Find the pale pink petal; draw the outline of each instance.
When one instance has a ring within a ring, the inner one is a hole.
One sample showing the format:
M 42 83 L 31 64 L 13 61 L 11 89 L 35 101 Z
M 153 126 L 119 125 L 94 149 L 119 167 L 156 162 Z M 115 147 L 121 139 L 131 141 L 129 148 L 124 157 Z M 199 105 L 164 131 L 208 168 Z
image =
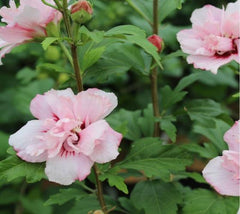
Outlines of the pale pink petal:
M 239 180 L 234 180 L 231 172 L 224 168 L 222 166 L 223 161 L 221 157 L 216 157 L 209 162 L 202 172 L 204 177 L 206 181 L 212 185 L 213 187 L 219 194 L 233 196 L 238 196 L 240 195 L 239 188 L 240 190 L 240 185 Z
M 236 121 L 234 125 L 224 134 L 224 139 L 226 143 L 227 141 L 228 147 L 229 145 L 229 150 L 236 151 L 236 152 L 240 152 L 240 128 L 239 123 L 240 121 Z
M 114 93 L 108 93 L 98 89 L 89 89 L 86 91 L 80 92 L 77 96 L 75 101 L 74 104 L 74 111 L 75 115 L 79 120 L 84 121 L 86 125 L 90 124 L 107 116 L 117 105 L 117 98 Z
M 72 106 L 73 106 L 72 102 L 72 98 L 75 96 L 70 88 L 67 89 L 63 90 L 57 90 L 59 91 L 53 90 L 53 89 L 43 95 L 38 95 L 31 101 L 30 108 L 31 112 L 36 118 L 41 119 L 45 119 L 50 118 L 58 120 L 59 118 L 63 118 L 67 117 L 71 118 L 75 117 L 73 115 Z
M 221 25 L 220 25 L 222 18 L 223 11 L 222 10 L 211 5 L 207 5 L 202 8 L 194 10 L 190 19 L 193 24 L 193 28 L 200 30 L 201 30 L 206 33 L 212 33 L 215 35 L 220 35 L 221 33 Z
M 108 162 L 114 159 L 118 156 L 118 147 L 122 138 L 122 135 L 111 128 L 105 120 L 100 120 L 90 125 L 80 133 L 79 151 L 80 151 L 86 155 L 88 155 L 92 160 L 97 162 L 99 163 L 103 163 Z
M 211 57 L 207 56 L 193 55 L 189 55 L 187 58 L 187 62 L 190 64 L 194 64 L 194 68 L 205 69 L 203 70 L 208 70 L 215 74 L 217 73 L 219 67 L 230 62 L 231 61 L 236 57 L 233 55 L 230 56 L 225 58 L 223 57 L 217 57 L 213 56 Z
M 186 29 L 188 30 L 184 30 L 180 31 L 177 35 L 177 38 L 181 46 L 182 51 L 189 54 L 200 55 L 210 56 L 214 55 L 214 52 L 209 50 L 205 48 L 204 40 L 202 40 L 200 35 L 197 34 L 199 34 L 198 31 L 196 31 L 192 29 Z
M 24 126 L 19 130 L 17 132 L 10 136 L 9 140 L 9 144 L 14 147 L 19 157 L 29 162 L 42 162 L 46 160 L 47 159 L 47 155 L 45 145 L 42 136 L 45 130 L 44 125 L 44 121 L 35 120 L 31 120 L 33 121 L 30 121 Z
M 13 23 L 14 19 L 14 16 L 11 14 L 17 14 L 17 10 L 18 11 L 15 4 L 14 0 L 10 0 L 9 2 L 10 8 L 5 7 L 5 6 L 1 8 L 0 9 L 0 16 L 2 16 L 2 20 L 0 21 L 5 22 L 9 24 Z
M 118 149 L 120 143 L 122 138 L 122 135 L 119 133 L 115 131 L 109 126 L 105 131 L 101 137 L 101 138 L 96 141 L 96 144 L 94 150 L 89 156 L 94 162 L 101 163 L 105 163 L 110 161 L 116 159 L 119 154 Z
M 47 160 L 46 165 L 45 172 L 49 180 L 63 185 L 68 185 L 72 184 L 75 180 L 83 180 L 90 174 L 93 163 L 89 158 L 81 154 L 68 154 L 70 155 L 59 156 Z
M 11 27 L 5 26 L 7 27 L 0 27 L 0 38 L 5 41 L 9 43 L 23 43 L 24 41 L 32 39 L 32 31 L 24 29 L 21 28 L 16 26 Z
M 225 10 L 227 15 L 230 14 L 232 14 L 238 12 L 236 13 L 240 13 L 240 0 L 235 1 L 237 2 L 231 2 L 227 4 L 226 10 Z

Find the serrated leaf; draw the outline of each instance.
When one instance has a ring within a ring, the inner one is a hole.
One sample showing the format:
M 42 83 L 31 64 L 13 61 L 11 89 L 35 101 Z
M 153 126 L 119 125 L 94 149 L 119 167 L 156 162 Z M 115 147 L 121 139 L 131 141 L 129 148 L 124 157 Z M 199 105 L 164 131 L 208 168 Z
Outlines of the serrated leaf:
M 224 197 L 205 189 L 196 189 L 198 190 L 194 190 L 187 193 L 184 199 L 184 201 L 183 214 L 191 214 L 195 213 L 204 214 L 228 214 L 232 213 L 233 214 L 237 213 L 238 207 L 238 198 L 236 197 Z
M 112 187 L 114 186 L 119 190 L 125 193 L 126 194 L 128 194 L 128 190 L 127 186 L 124 182 L 124 178 L 123 178 L 120 176 L 114 174 L 106 173 L 101 175 L 100 176 L 100 180 L 103 181 L 107 179 L 110 186 Z
M 46 177 L 44 172 L 45 164 L 46 163 L 29 163 L 22 160 L 15 156 L 11 156 L 6 159 L 0 162 L 0 178 L 2 179 L 6 178 L 8 182 L 20 177 L 25 177 L 28 183 L 33 183 L 41 180 L 41 179 Z
M 230 129 L 230 125 L 221 120 L 219 120 L 215 119 L 214 121 L 216 125 L 215 127 L 206 127 L 200 124 L 198 124 L 194 125 L 193 131 L 196 133 L 201 134 L 208 138 L 215 146 L 217 149 L 218 147 L 218 152 L 220 152 L 227 149 L 227 145 L 224 141 L 223 137 L 225 132 L 229 129 Z
M 191 100 L 191 102 L 190 103 L 186 105 L 185 109 L 189 116 L 191 120 L 197 121 L 199 123 L 204 124 L 204 126 L 213 127 L 215 126 L 214 118 L 219 115 L 222 114 L 227 113 L 222 109 L 221 105 L 213 100 L 209 99 L 194 99 L 196 100 Z
M 86 193 L 80 189 L 76 189 L 70 188 L 68 189 L 60 189 L 58 194 L 52 195 L 51 195 L 49 199 L 43 204 L 46 206 L 47 206 L 55 204 L 61 205 L 73 199 L 77 199 L 77 200 L 87 196 L 87 193 Z
M 60 38 L 54 37 L 48 37 L 44 39 L 41 43 L 44 50 L 48 50 L 46 49 L 53 43 L 59 39 Z
M 176 134 L 177 130 L 175 126 L 172 122 L 176 121 L 176 118 L 169 116 L 168 117 L 164 117 L 159 120 L 160 122 L 160 128 L 164 131 L 165 131 L 168 136 L 171 140 L 173 142 L 177 141 L 176 140 Z
M 136 208 L 145 210 L 145 213 L 154 214 L 176 214 L 177 212 L 177 206 L 182 200 L 181 194 L 178 191 L 171 183 L 164 183 L 158 180 L 153 180 L 155 181 L 146 181 L 138 183 L 133 190 L 130 198 Z
M 171 87 L 167 85 L 163 87 L 160 91 L 160 92 L 162 96 L 162 108 L 164 109 L 168 109 L 170 107 L 174 104 L 181 101 L 187 93 L 188 92 L 182 91 L 175 91 L 170 88 Z
M 51 70 L 59 73 L 67 73 L 71 74 L 73 73 L 67 70 L 63 67 L 59 65 L 55 64 L 47 63 L 42 63 L 43 64 L 39 64 L 37 67 L 37 69 Z

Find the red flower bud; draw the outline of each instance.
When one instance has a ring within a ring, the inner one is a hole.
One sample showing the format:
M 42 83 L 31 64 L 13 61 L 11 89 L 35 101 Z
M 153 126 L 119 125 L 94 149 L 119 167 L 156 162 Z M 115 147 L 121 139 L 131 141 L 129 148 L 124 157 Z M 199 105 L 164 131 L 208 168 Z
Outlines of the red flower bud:
M 155 34 L 153 35 L 148 37 L 148 41 L 154 45 L 156 48 L 157 46 L 158 52 L 161 52 L 163 48 L 163 39 L 157 35 Z
M 94 13 L 93 12 L 91 4 L 87 1 L 83 0 L 81 0 L 79 1 L 73 5 L 72 4 L 71 10 L 71 14 L 72 14 L 81 10 L 83 10 L 90 14 Z

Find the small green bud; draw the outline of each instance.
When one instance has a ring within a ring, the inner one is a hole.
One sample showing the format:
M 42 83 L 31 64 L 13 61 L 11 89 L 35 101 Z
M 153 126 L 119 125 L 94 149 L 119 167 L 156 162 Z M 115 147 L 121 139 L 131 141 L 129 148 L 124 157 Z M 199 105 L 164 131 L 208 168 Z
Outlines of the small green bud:
M 86 22 L 92 18 L 92 12 L 93 14 L 92 6 L 89 2 L 84 0 L 81 0 L 73 5 L 72 4 L 71 11 L 71 17 L 73 21 L 78 23 L 81 24 L 82 24 Z

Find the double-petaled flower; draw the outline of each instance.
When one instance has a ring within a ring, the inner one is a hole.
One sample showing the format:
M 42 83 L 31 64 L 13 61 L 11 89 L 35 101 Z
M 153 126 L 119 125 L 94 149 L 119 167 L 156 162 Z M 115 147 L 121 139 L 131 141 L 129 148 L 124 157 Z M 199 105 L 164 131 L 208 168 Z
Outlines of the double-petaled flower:
M 9 144 L 13 146 L 16 151 L 18 156 L 22 159 L 29 162 L 46 162 L 45 172 L 50 181 L 56 182 L 67 186 L 76 180 L 83 180 L 89 175 L 92 166 L 94 162 L 101 163 L 105 163 L 115 159 L 118 155 L 118 148 L 123 135 L 113 130 L 103 118 L 107 116 L 117 105 L 117 97 L 112 93 L 107 93 L 98 89 L 89 89 L 74 95 L 70 88 L 65 90 L 51 90 L 43 95 L 37 95 L 32 101 L 30 107 L 31 112 L 38 119 L 30 121 L 16 133 L 10 136 Z
M 230 62 L 230 61 L 234 60 L 240 64 L 240 0 L 236 1 L 238 2 L 228 4 L 225 11 L 210 5 L 207 5 L 200 9 L 196 9 L 193 13 L 190 19 L 192 23 L 192 29 L 188 29 L 180 31 L 177 35 L 177 38 L 180 43 L 182 50 L 189 55 L 187 58 L 187 62 L 190 64 L 194 64 L 194 67 L 206 70 L 210 70 L 212 73 L 216 74 L 219 67 Z

